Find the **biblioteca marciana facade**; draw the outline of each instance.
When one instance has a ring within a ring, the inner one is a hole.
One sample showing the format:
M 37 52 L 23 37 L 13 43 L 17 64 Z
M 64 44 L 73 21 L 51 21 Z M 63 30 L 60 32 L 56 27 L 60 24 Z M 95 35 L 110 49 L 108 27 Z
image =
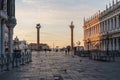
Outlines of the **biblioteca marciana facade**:
M 96 14 L 90 18 L 88 19 L 84 19 L 84 27 L 83 25 L 84 31 L 84 42 L 85 50 L 108 50 L 112 51 L 116 50 L 120 50 L 120 1 L 116 0 L 116 2 L 113 1 L 111 5 L 110 3 L 108 8 L 108 6 L 106 6 L 106 10 L 105 10 L 101 12 L 100 11 Z
M 4 54 L 3 55 L 7 52 L 8 53 L 13 53 L 13 28 L 14 28 L 16 24 L 15 11 L 15 0 L 0 0 L 0 54 Z

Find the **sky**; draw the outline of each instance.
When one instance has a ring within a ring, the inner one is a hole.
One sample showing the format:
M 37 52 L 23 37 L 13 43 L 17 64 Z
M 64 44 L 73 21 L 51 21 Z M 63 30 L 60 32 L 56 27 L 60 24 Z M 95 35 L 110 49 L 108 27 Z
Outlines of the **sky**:
M 15 28 L 14 29 L 14 37 L 16 37 L 16 36 L 21 40 L 25 40 L 29 43 L 36 43 L 37 40 L 36 35 L 37 35 L 36 24 L 40 23 L 41 24 L 40 35 L 40 42 L 42 43 L 46 43 L 51 47 L 55 46 L 64 47 L 68 45 L 70 45 L 70 41 L 71 37 L 69 25 L 71 24 L 71 22 L 72 20 L 75 27 L 74 30 L 74 45 L 78 45 L 76 44 L 79 40 L 81 43 L 81 45 L 84 45 L 83 40 L 84 35 L 83 30 L 83 20 L 85 16 L 87 18 L 93 15 L 100 10 L 102 11 L 106 8 L 106 4 L 108 4 L 113 1 L 111 0 L 16 0 L 16 14 L 17 24 Z

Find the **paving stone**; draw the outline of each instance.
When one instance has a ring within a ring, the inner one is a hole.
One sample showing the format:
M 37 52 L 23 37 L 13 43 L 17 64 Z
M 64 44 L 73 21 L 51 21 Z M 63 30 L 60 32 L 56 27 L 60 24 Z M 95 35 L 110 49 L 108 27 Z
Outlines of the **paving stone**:
M 97 61 L 89 60 L 89 58 L 81 58 L 77 56 L 74 57 L 74 58 L 70 55 L 66 55 L 62 52 L 57 52 L 46 53 L 46 54 L 43 52 L 33 52 L 32 58 L 33 62 L 29 64 L 19 67 L 7 72 L 0 72 L 0 80 L 119 80 L 120 78 L 119 74 L 120 72 L 120 57 L 116 58 L 116 62 L 101 62 Z M 81 59 L 81 63 L 80 61 Z

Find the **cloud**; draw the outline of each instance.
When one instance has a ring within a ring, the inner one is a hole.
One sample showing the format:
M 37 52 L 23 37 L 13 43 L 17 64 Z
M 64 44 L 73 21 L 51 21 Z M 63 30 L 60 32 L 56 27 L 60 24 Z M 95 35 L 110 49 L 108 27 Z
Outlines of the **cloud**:
M 34 3 L 34 0 L 22 0 L 22 2 L 27 3 Z

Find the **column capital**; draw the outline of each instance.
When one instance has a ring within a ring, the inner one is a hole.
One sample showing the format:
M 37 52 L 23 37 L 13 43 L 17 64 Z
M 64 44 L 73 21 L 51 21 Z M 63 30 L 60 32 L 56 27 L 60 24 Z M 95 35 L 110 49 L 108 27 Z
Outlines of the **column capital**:
M 41 25 L 40 24 L 36 24 L 36 28 L 38 31 L 41 27 Z
M 7 25 L 8 28 L 14 28 L 16 24 L 17 24 L 16 19 L 15 17 L 10 17 L 12 18 L 8 18 Z

